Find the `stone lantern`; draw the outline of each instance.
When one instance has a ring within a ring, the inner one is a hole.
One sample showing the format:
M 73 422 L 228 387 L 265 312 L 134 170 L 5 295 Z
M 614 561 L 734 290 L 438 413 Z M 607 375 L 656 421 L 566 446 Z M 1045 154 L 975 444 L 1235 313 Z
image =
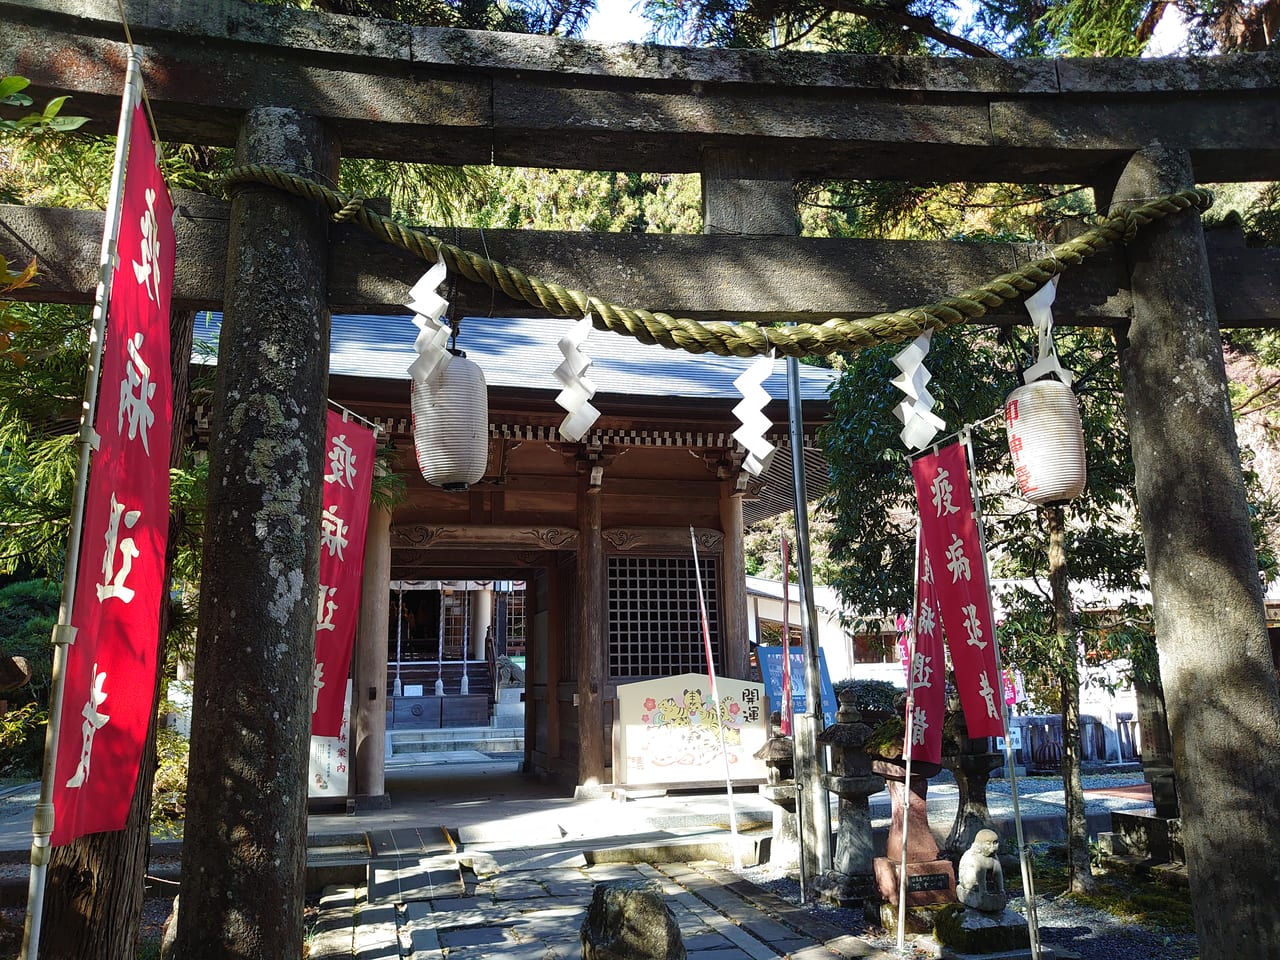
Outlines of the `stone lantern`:
M 863 722 L 854 702 L 855 694 L 850 688 L 840 692 L 836 722 L 822 731 L 817 738 L 818 742 L 832 747 L 832 773 L 823 775 L 824 786 L 839 797 L 837 838 L 832 870 L 819 879 L 815 886 L 819 897 L 828 902 L 845 907 L 861 904 L 874 893 L 873 850 L 869 797 L 884 788 L 884 778 L 873 771 L 871 758 L 864 749 L 872 728 Z
M 754 756 L 764 761 L 767 769 L 767 783 L 759 785 L 760 794 L 774 804 L 770 845 L 769 862 L 791 873 L 798 869 L 800 852 L 798 821 L 796 813 L 797 789 L 794 778 L 794 747 L 792 739 L 779 733 L 780 713 L 774 712 L 770 717 L 771 736 Z

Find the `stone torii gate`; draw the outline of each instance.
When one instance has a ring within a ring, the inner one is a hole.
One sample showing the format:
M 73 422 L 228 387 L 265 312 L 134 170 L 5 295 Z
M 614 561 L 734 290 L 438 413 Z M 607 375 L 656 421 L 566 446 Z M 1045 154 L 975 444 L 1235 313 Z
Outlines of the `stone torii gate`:
M 173 4 L 126 0 L 155 117 L 165 139 L 236 147 L 238 159 L 331 183 L 340 155 L 412 161 L 702 173 L 706 237 L 486 231 L 490 256 L 598 297 L 696 319 L 821 322 L 934 300 L 1030 258 L 1021 246 L 797 239 L 792 184 L 801 177 L 1078 183 L 1094 187 L 1102 211 L 1210 181 L 1280 179 L 1280 61 L 1268 54 L 1195 61 L 973 61 L 661 48 L 419 28 L 219 0 Z M 280 892 L 299 888 L 305 848 L 306 677 L 295 665 L 311 644 L 318 551 L 318 470 L 325 403 L 329 309 L 377 311 L 399 304 L 422 263 L 328 220 L 317 206 L 260 184 L 239 184 L 228 204 L 190 204 L 181 225 L 174 307 L 222 307 L 226 320 L 214 415 L 196 699 L 204 713 L 191 764 L 201 788 L 191 796 L 186 859 L 227 869 L 185 880 L 179 937 L 184 957 L 224 956 L 237 923 L 259 957 L 296 955 L 302 907 Z M 1203 957 L 1248 959 L 1280 955 L 1280 921 L 1267 895 L 1280 881 L 1280 709 L 1218 336 L 1219 326 L 1271 326 L 1280 314 L 1280 251 L 1206 244 L 1198 215 L 1191 210 L 1144 229 L 1133 243 L 1073 270 L 1056 303 L 1066 322 L 1112 326 L 1118 339 L 1191 881 Z M 110 133 L 126 54 L 114 0 L 0 0 L 5 60 L 38 97 L 70 93 L 92 132 Z M 84 302 L 93 292 L 97 214 L 0 207 L 0 253 L 42 261 L 41 299 Z M 491 292 L 463 283 L 457 301 L 490 307 Z M 599 724 L 600 705 L 585 691 L 579 723 Z M 991 313 L 992 322 L 1017 322 L 1016 304 Z M 579 774 L 590 777 L 601 761 L 585 756 Z M 584 575 L 598 576 L 599 562 L 587 552 Z M 479 249 L 478 237 L 462 230 L 461 246 Z M 531 309 L 498 297 L 497 311 Z

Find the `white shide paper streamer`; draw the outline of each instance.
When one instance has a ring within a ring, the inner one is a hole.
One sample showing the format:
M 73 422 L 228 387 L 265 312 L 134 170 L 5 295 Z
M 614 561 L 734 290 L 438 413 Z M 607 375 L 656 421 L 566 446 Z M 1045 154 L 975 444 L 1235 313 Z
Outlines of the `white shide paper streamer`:
M 758 476 L 767 469 L 776 451 L 776 447 L 764 435 L 774 424 L 763 413 L 763 409 L 772 399 L 762 386 L 773 371 L 774 361 L 772 356 L 764 356 L 753 361 L 733 383 L 744 398 L 732 410 L 742 424 L 733 434 L 733 438 L 747 451 L 743 468 L 753 476 Z
M 415 311 L 414 323 L 420 330 L 414 345 L 418 357 L 409 365 L 408 372 L 415 381 L 430 382 L 441 374 L 452 358 L 447 349 L 447 345 L 451 332 L 450 326 L 440 321 L 448 307 L 448 302 L 436 292 L 445 279 L 446 267 L 442 259 L 431 267 L 412 288 L 406 305 Z
M 557 343 L 564 359 L 554 371 L 554 375 L 563 388 L 557 396 L 556 403 L 568 412 L 559 428 L 561 436 L 570 441 L 579 441 L 588 431 L 601 414 L 590 402 L 597 389 L 596 384 L 586 375 L 593 361 L 580 349 L 592 330 L 592 316 L 589 312 L 571 328 Z
M 892 385 L 906 394 L 906 398 L 894 410 L 895 416 L 905 425 L 899 437 L 907 447 L 916 450 L 924 449 L 945 426 L 945 422 L 931 411 L 936 401 L 926 388 L 933 375 L 922 365 L 930 348 L 932 332 L 930 328 L 894 357 L 894 363 L 901 371 L 900 375 L 892 380 Z
M 1051 307 L 1056 297 L 1056 290 L 1059 277 L 1055 276 L 1024 302 L 1038 336 L 1038 360 L 1023 372 L 1024 383 L 1029 384 L 1048 375 L 1055 376 L 1069 388 L 1073 382 L 1073 373 L 1062 367 L 1057 356 L 1053 336 L 1053 319 Z

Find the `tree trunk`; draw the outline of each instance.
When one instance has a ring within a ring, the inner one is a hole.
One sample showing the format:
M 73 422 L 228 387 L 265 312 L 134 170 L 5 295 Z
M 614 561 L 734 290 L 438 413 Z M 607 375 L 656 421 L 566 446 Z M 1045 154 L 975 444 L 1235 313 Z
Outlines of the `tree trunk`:
M 1280 889 L 1280 698 L 1266 627 L 1262 593 L 1228 392 L 1202 226 L 1193 210 L 1148 226 L 1125 247 L 1131 275 L 1134 319 L 1118 337 L 1140 516 L 1150 578 L 1161 674 L 1172 740 L 1192 901 L 1202 960 L 1270 960 L 1280 955 L 1280 900 L 1259 892 Z M 1115 192 L 1119 204 L 1188 187 L 1194 182 L 1188 153 L 1154 144 L 1129 160 Z
M 224 314 L 212 423 L 187 806 L 182 865 L 182 900 L 173 955 L 189 960 L 295 960 L 302 955 L 311 684 L 317 606 L 330 314 L 326 305 L 327 221 L 319 206 L 261 185 L 240 185 L 233 191 Z M 237 148 L 238 163 L 263 163 L 327 183 L 336 178 L 336 156 L 318 122 L 291 109 L 264 107 L 246 113 Z
M 1049 534 L 1048 564 L 1054 611 L 1054 625 L 1062 655 L 1060 679 L 1063 741 L 1062 766 L 1067 827 L 1069 887 L 1072 892 L 1087 893 L 1095 889 L 1091 868 L 1087 822 L 1080 767 L 1081 738 L 1080 729 L 1078 652 L 1069 587 L 1069 571 L 1066 553 L 1064 509 L 1061 505 L 1046 508 Z
M 136 955 L 144 895 L 144 878 L 149 858 L 151 797 L 156 764 L 156 712 L 153 708 L 138 777 L 125 828 L 121 831 L 88 835 L 53 850 L 48 875 L 39 953 L 46 960 L 75 957 L 79 960 L 115 960 Z M 190 361 L 195 313 L 191 311 L 173 311 L 170 318 L 173 419 L 170 467 L 180 467 L 187 442 Z M 158 704 L 163 672 L 165 638 L 169 624 L 168 591 L 184 516 L 171 510 L 165 564 L 165 582 L 157 642 L 157 669 L 152 704 Z

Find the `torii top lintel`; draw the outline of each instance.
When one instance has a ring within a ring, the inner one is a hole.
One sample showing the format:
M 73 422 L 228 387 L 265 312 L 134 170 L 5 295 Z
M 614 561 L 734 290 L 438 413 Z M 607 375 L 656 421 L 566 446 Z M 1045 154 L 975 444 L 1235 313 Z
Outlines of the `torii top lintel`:
M 179 4 L 124 0 L 135 41 L 142 49 L 147 88 L 165 138 L 207 144 L 231 144 L 242 112 L 257 105 L 289 106 L 327 121 L 339 134 L 344 155 L 419 161 L 672 172 L 699 171 L 706 148 L 755 151 L 794 176 L 1096 184 L 1125 156 L 1155 141 L 1189 150 L 1200 182 L 1280 178 L 1280 60 L 1266 53 L 1217 58 L 1145 60 L 982 60 L 888 57 L 751 50 L 701 50 L 430 28 L 224 0 L 192 0 Z M 116 0 L 0 0 L 6 30 L 0 44 L 12 72 L 32 79 L 33 94 L 73 94 L 74 112 L 91 115 L 100 132 L 111 132 L 125 49 Z

